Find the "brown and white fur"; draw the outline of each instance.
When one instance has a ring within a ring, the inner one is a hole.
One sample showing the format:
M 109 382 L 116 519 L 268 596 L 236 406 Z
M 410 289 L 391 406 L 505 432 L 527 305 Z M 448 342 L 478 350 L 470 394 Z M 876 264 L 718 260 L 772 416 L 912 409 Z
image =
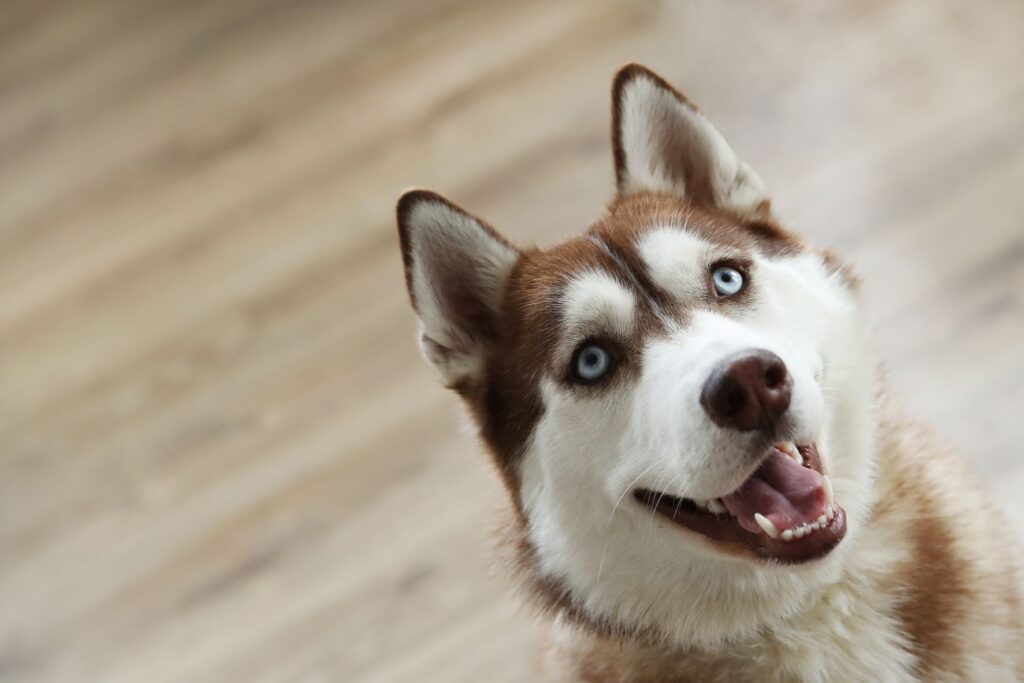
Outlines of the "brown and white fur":
M 541 663 L 546 681 L 1014 681 L 1024 679 L 1024 632 L 1017 551 L 967 472 L 924 432 L 902 421 L 883 396 L 853 275 L 831 255 L 810 247 L 774 221 L 765 187 L 694 105 L 648 69 L 632 64 L 619 71 L 613 87 L 613 138 L 618 191 L 605 216 L 581 235 L 547 250 L 517 248 L 486 224 L 435 193 L 411 190 L 399 200 L 398 219 L 408 287 L 421 324 L 421 350 L 464 401 L 507 487 L 512 509 L 503 542 L 517 579 L 550 621 Z M 642 504 L 635 493 L 644 488 L 683 500 L 712 500 L 738 489 L 764 455 L 768 437 L 815 444 L 845 519 L 835 543 L 791 561 L 755 550 L 768 540 L 750 533 L 751 545 L 719 543 Z M 791 378 L 791 399 L 772 435 L 720 427 L 701 404 L 701 390 L 723 360 L 746 349 L 764 349 L 782 359 Z M 614 369 L 597 383 L 580 382 L 573 374 L 581 345 L 596 339 L 613 350 Z M 734 263 L 744 274 L 745 289 L 736 296 L 718 298 L 709 274 L 717 263 Z

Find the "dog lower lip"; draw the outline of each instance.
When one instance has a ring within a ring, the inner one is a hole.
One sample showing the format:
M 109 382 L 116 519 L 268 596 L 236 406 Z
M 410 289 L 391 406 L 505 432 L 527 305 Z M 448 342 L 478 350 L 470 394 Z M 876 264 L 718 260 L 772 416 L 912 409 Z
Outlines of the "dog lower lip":
M 786 563 L 806 562 L 826 555 L 839 544 L 846 532 L 845 511 L 835 501 L 831 482 L 822 471 L 822 463 L 815 444 L 799 445 L 785 442 L 774 446 L 759 467 L 737 491 L 720 499 L 697 501 L 643 488 L 633 491 L 634 497 L 640 504 L 677 525 L 708 538 L 724 551 L 734 554 L 739 553 Z

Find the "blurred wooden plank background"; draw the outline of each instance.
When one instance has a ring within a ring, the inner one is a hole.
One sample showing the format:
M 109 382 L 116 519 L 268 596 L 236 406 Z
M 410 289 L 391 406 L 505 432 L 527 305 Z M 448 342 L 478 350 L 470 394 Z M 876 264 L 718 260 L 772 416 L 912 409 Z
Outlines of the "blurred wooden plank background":
M 548 243 L 584 227 L 611 196 L 607 89 L 616 66 L 637 59 L 664 73 L 697 101 L 776 191 L 776 207 L 791 226 L 850 257 L 863 275 L 893 387 L 911 411 L 930 420 L 972 460 L 1021 529 L 1024 513 L 1024 59 L 1024 5 L 1017 0 L 806 3 L 402 0 L 351 2 L 264 0 L 4 0 L 0 5 L 0 680 L 160 683 L 164 681 L 529 681 L 534 633 L 499 580 L 488 578 L 487 527 L 500 491 L 447 396 L 415 353 L 391 211 L 400 190 L 420 184 L 445 192 L 520 240 Z

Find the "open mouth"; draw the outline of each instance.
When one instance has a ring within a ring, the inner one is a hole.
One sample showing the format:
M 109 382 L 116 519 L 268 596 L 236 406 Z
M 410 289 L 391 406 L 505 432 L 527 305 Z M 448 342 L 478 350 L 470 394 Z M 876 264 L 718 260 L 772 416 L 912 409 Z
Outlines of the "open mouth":
M 846 531 L 845 511 L 835 502 L 831 482 L 822 470 L 822 463 L 815 444 L 797 445 L 790 441 L 774 445 L 756 471 L 734 492 L 724 497 L 708 500 L 696 500 L 676 497 L 647 489 L 633 491 L 637 500 L 673 522 L 723 544 L 749 549 L 759 557 L 793 563 L 805 562 L 824 556 L 839 544 Z

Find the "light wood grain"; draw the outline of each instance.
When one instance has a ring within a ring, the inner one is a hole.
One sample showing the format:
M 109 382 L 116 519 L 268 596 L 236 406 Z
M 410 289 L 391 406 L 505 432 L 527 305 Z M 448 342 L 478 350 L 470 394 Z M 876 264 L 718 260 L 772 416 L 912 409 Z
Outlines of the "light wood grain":
M 488 568 L 488 519 L 502 494 L 455 406 L 417 356 L 394 232 L 393 203 L 400 191 L 415 184 L 443 191 L 523 242 L 549 243 L 586 227 L 611 194 L 608 85 L 617 65 L 637 59 L 660 71 L 694 98 L 775 190 L 776 208 L 793 228 L 853 260 L 862 276 L 894 392 L 964 452 L 1022 528 L 1024 467 L 1024 6 L 1016 0 L 834 3 L 568 2 L 189 0 L 10 0 L 0 4 L 0 681 L 191 681 L 530 681 L 535 630 Z

